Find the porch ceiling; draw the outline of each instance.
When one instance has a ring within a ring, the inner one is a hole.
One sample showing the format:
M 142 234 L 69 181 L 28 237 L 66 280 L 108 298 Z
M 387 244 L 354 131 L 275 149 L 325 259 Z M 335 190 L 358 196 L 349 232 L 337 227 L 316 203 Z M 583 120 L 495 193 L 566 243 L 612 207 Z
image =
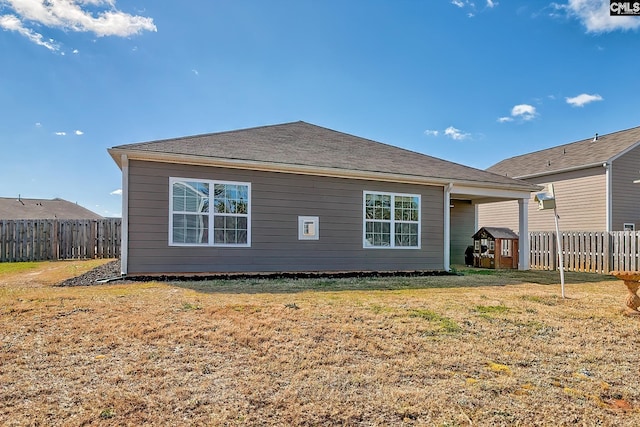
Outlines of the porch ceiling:
M 464 200 L 468 200 L 475 204 L 480 204 L 512 200 L 525 199 L 530 199 L 532 191 L 499 189 L 482 187 L 473 187 L 457 185 L 453 185 L 450 191 L 450 195 L 451 199 Z M 537 186 L 539 191 L 543 191 L 543 187 Z

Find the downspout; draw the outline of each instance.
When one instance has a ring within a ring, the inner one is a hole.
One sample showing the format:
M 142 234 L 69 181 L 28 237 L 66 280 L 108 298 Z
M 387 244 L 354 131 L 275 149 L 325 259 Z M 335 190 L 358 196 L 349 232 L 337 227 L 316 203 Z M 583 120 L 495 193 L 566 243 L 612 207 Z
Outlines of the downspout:
M 476 203 L 472 201 L 474 208 L 474 229 L 473 227 L 474 232 L 478 230 L 479 230 L 479 204 Z
M 128 273 L 128 221 L 129 177 L 129 163 L 127 155 L 123 154 L 121 157 L 122 181 L 122 214 L 121 237 L 121 273 L 123 277 Z
M 606 195 L 605 199 L 606 209 L 606 214 L 605 218 L 606 226 L 606 231 L 611 233 L 612 229 L 612 164 L 606 162 L 602 164 L 606 171 L 605 178 L 606 184 Z
M 444 188 L 444 233 L 443 231 L 444 237 L 444 270 L 448 272 L 450 269 L 450 197 L 453 186 L 453 183 L 448 183 Z

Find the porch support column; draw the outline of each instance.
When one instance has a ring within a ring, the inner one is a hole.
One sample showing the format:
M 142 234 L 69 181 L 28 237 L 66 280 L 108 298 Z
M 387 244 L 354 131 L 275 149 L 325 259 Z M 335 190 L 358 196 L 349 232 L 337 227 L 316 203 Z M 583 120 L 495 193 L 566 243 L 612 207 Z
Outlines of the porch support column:
M 529 198 L 525 199 L 518 199 L 519 215 L 519 257 L 518 270 L 530 270 L 530 252 L 528 230 L 528 210 Z
M 444 187 L 444 225 L 443 229 L 444 233 L 444 251 L 443 255 L 444 261 L 444 270 L 448 272 L 450 269 L 450 199 L 451 191 L 453 187 L 452 182 Z

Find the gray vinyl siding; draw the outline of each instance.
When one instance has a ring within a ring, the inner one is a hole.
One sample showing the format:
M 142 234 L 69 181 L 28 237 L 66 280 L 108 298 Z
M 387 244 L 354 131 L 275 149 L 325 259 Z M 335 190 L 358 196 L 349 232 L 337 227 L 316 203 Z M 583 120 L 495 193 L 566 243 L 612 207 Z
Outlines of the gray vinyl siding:
M 623 230 L 624 223 L 634 223 L 637 231 L 640 229 L 640 183 L 633 184 L 633 181 L 640 179 L 640 147 L 636 147 L 612 162 L 612 231 L 618 231 Z
M 475 207 L 470 201 L 453 199 L 450 203 L 454 206 L 450 209 L 450 261 L 452 265 L 464 265 L 464 252 L 468 245 L 473 245 L 473 241 L 472 237 L 475 233 Z
M 557 203 L 557 213 L 560 218 L 559 223 L 561 231 L 606 231 L 606 169 L 601 167 L 587 169 L 546 176 L 526 180 L 532 183 L 546 186 L 550 183 L 554 184 Z M 479 227 L 488 226 L 508 227 L 517 232 L 519 228 L 518 219 L 518 201 L 509 201 L 479 205 L 478 221 Z M 528 211 L 529 219 L 528 226 L 530 231 L 548 231 L 555 230 L 555 224 L 552 210 L 538 210 L 538 204 L 534 201 L 535 193 L 532 193 Z
M 263 272 L 328 271 L 388 271 L 443 270 L 443 188 L 439 186 L 423 186 L 278 173 L 135 161 L 131 161 L 129 167 L 129 230 L 128 274 L 164 273 Z M 246 182 L 251 183 L 251 247 L 177 247 L 168 245 L 169 177 Z M 363 191 L 373 191 L 421 194 L 421 249 L 363 249 Z M 298 216 L 319 216 L 319 240 L 298 241 Z

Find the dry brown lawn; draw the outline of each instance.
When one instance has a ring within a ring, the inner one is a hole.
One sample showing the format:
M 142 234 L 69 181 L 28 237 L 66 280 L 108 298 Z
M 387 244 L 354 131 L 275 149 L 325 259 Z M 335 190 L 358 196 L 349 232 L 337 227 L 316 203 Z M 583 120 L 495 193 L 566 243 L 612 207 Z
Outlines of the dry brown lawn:
M 63 288 L 52 285 L 94 267 L 102 261 L 30 264 L 0 271 L 0 424 L 6 426 L 99 425 L 322 426 L 574 426 L 636 426 L 640 424 L 639 318 L 624 316 L 623 307 L 626 291 L 622 282 L 592 275 L 567 274 L 566 299 L 561 299 L 557 273 L 469 271 L 465 276 L 361 279 L 251 280 L 227 282 L 140 283 Z

